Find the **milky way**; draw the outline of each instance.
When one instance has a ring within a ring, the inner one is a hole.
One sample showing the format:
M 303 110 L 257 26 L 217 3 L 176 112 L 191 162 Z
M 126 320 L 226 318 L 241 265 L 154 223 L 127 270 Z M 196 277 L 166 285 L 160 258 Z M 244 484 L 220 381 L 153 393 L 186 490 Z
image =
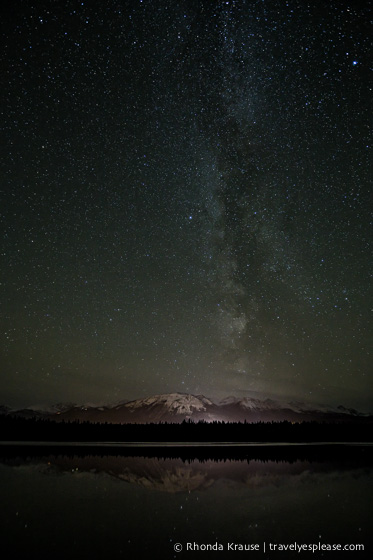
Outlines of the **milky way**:
M 370 2 L 231 1 L 115 1 L 101 2 L 16 2 L 5 14 L 2 87 L 4 154 L 2 159 L 1 336 L 1 402 L 14 406 L 62 402 L 112 402 L 178 390 L 218 398 L 231 394 L 285 395 L 302 400 L 351 405 L 366 409 L 370 406 L 369 316 L 371 137 Z

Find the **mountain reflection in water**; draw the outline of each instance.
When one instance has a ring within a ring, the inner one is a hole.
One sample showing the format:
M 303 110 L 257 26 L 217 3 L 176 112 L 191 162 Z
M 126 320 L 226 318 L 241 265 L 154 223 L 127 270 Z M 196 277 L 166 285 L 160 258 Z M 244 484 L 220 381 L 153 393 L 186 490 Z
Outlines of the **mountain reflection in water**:
M 45 474 L 72 473 L 80 474 L 89 473 L 97 475 L 106 475 L 127 483 L 139 485 L 147 489 L 171 493 L 184 492 L 206 489 L 220 481 L 226 484 L 249 487 L 278 486 L 289 484 L 301 484 L 307 480 L 326 478 L 331 479 L 351 476 L 352 471 L 356 477 L 361 472 L 366 472 L 371 453 L 362 457 L 354 456 L 343 462 L 298 460 L 288 461 L 284 460 L 232 460 L 227 457 L 216 459 L 190 459 L 186 461 L 180 458 L 109 455 L 92 455 L 88 453 L 81 455 L 67 455 L 63 453 L 36 458 L 24 457 L 3 458 L 3 462 L 13 466 L 33 466 Z
M 148 489 L 171 493 L 180 492 L 190 492 L 208 488 L 220 481 L 224 484 L 234 484 L 238 486 L 252 487 L 279 486 L 291 484 L 292 486 L 314 481 L 348 478 L 352 473 L 355 478 L 366 473 L 365 469 L 354 468 L 351 472 L 351 467 L 339 467 L 322 463 L 311 464 L 307 462 L 298 462 L 291 464 L 284 462 L 264 462 L 256 460 L 250 462 L 236 461 L 194 461 L 187 464 L 180 459 L 166 459 L 135 457 L 114 457 L 107 458 L 92 457 L 88 458 L 57 458 L 48 462 L 52 470 L 88 472 L 99 474 L 106 474 L 128 483 L 137 484 Z
M 275 558 L 263 550 L 263 543 L 324 542 L 363 543 L 367 551 L 354 554 L 362 560 L 371 546 L 371 482 L 372 468 L 371 449 L 351 447 L 325 451 L 324 461 L 320 451 L 312 460 L 312 450 L 308 459 L 299 451 L 300 460 L 289 450 L 291 461 L 267 458 L 269 452 L 252 452 L 252 456 L 264 454 L 262 458 L 231 459 L 229 455 L 198 460 L 198 456 L 187 458 L 149 456 L 139 451 L 105 455 L 105 450 L 70 452 L 62 451 L 37 453 L 31 448 L 21 451 L 0 449 L 0 488 L 2 499 L 0 520 L 3 531 L 3 545 L 11 548 L 16 556 L 65 558 L 82 557 L 98 560 L 110 556 L 131 558 L 147 556 L 151 558 L 191 558 L 195 553 L 185 551 L 186 542 L 223 543 L 231 542 L 260 543 L 261 552 L 255 552 L 255 558 Z M 287 554 L 275 553 L 276 558 L 307 558 L 310 554 Z M 173 546 L 177 543 L 184 545 L 184 551 L 175 555 Z M 203 557 L 215 557 L 219 552 L 205 552 Z M 218 558 L 231 557 L 226 550 Z M 332 553 L 333 559 L 345 556 Z

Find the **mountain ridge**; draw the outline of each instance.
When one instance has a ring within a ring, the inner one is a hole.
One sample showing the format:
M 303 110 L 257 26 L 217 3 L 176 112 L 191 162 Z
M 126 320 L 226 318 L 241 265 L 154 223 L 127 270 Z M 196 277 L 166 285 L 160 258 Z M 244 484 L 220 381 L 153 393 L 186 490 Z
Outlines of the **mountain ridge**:
M 165 393 L 112 405 L 95 406 L 91 405 L 82 406 L 69 404 L 64 405 L 60 403 L 46 410 L 36 410 L 31 408 L 18 410 L 12 410 L 5 406 L 0 406 L 0 413 L 29 418 L 47 418 L 59 421 L 72 421 L 76 420 L 94 422 L 123 423 L 158 423 L 165 422 L 180 423 L 186 420 L 198 421 L 251 422 L 266 422 L 287 420 L 292 422 L 313 421 L 340 421 L 351 422 L 371 416 L 341 405 L 335 407 L 292 401 L 288 402 L 270 398 L 262 399 L 250 397 L 239 397 L 229 396 L 216 403 L 203 395 L 197 395 L 175 392 L 177 393 Z

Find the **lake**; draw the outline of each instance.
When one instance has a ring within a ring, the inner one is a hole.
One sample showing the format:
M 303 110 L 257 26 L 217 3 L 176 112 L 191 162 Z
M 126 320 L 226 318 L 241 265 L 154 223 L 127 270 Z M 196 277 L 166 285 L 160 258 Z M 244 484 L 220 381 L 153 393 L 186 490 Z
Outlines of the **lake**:
M 175 448 L 111 447 L 65 448 L 0 446 L 0 477 L 2 549 L 12 551 L 9 557 L 68 558 L 131 558 L 142 557 L 167 559 L 180 558 L 339 558 L 369 558 L 372 545 L 372 446 L 337 446 L 312 448 L 292 446 L 249 447 L 205 450 L 202 454 L 196 449 Z M 340 552 L 327 550 L 334 545 L 351 546 L 354 550 Z M 356 545 L 364 545 L 365 551 L 358 550 Z

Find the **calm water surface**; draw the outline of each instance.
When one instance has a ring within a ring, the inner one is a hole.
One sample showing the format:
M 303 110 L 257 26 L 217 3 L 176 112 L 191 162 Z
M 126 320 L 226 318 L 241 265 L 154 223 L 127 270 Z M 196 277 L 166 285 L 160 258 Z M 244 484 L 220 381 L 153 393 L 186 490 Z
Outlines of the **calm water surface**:
M 0 461 L 1 523 L 2 547 L 12 551 L 11 557 L 68 558 L 104 559 L 110 557 L 131 559 L 140 556 L 151 558 L 302 558 L 370 558 L 372 548 L 372 466 L 370 458 L 360 454 L 357 459 L 352 446 L 341 458 L 293 459 L 261 458 L 247 458 L 191 459 L 148 457 L 137 455 L 106 454 L 105 449 L 100 451 L 59 452 L 35 454 L 31 448 L 21 453 L 2 449 Z M 365 552 L 283 552 L 269 550 L 269 544 L 295 544 L 364 544 Z M 228 544 L 259 544 L 259 551 L 228 552 Z M 202 551 L 203 545 L 223 545 L 224 551 Z M 178 542 L 184 549 L 176 553 L 174 547 Z M 195 550 L 186 550 L 189 542 Z

